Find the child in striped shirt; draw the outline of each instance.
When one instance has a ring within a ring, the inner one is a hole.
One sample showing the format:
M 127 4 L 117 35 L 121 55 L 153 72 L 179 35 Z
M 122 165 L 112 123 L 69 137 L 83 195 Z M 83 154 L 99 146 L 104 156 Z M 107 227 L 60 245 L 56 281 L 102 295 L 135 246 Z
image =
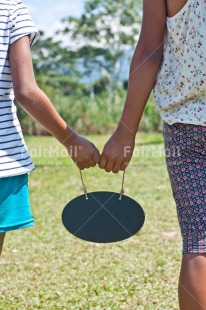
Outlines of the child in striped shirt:
M 18 0 L 5 0 L 0 2 L 0 254 L 2 249 L 4 238 L 6 232 L 31 226 L 34 224 L 34 218 L 31 214 L 30 210 L 28 188 L 28 173 L 35 168 L 28 153 L 16 113 L 16 108 L 14 104 L 14 96 L 19 103 L 30 115 L 47 129 L 59 142 L 63 144 L 71 155 L 73 160 L 82 171 L 85 168 L 94 167 L 99 161 L 100 157 L 99 152 L 91 142 L 75 133 L 59 115 L 50 101 L 47 97 L 39 88 L 35 80 L 30 52 L 30 47 L 37 41 L 39 34 L 32 20 L 28 10 L 22 1 Z M 72 152 L 73 146 L 79 152 Z

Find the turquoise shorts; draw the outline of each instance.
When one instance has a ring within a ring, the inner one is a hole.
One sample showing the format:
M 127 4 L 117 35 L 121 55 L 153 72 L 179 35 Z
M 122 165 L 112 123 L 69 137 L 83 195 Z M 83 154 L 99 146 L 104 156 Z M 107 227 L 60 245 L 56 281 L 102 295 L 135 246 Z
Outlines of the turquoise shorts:
M 13 177 L 0 178 L 0 233 L 3 233 L 9 231 L 25 228 L 34 225 L 34 219 L 36 218 L 31 215 L 29 198 L 28 181 L 28 174 L 22 174 L 24 175 L 12 176 Z

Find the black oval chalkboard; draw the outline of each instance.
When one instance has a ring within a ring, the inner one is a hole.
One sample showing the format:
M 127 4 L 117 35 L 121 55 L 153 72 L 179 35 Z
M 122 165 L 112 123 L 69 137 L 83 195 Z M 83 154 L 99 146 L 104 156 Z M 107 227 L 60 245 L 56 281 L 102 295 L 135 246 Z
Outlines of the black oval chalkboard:
M 62 213 L 62 221 L 64 226 L 70 233 L 79 238 L 90 242 L 103 243 L 108 243 L 120 241 L 128 238 L 136 234 L 143 226 L 145 219 L 145 213 L 141 206 L 133 199 L 125 195 L 123 195 L 120 201 L 120 195 L 119 193 L 104 191 L 97 192 L 88 193 L 88 199 L 86 199 L 84 195 L 79 196 L 68 203 L 65 207 Z

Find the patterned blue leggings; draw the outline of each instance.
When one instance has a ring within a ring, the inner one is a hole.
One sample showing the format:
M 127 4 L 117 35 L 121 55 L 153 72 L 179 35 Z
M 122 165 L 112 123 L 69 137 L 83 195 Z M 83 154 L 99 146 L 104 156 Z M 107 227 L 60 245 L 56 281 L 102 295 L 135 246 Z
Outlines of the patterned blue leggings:
M 182 253 L 206 253 L 206 126 L 178 123 L 171 125 L 164 122 L 163 127 L 163 131 L 165 147 L 166 164 L 177 209 L 177 214 L 181 232 L 183 244 L 183 248 Z

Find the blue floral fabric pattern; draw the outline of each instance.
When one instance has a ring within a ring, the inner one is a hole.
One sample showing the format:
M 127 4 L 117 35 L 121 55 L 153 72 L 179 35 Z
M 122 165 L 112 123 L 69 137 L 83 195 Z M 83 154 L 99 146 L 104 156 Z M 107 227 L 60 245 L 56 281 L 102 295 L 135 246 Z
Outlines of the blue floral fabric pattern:
M 183 249 L 182 253 L 206 253 L 206 127 L 198 125 L 179 123 L 177 123 L 170 125 L 165 122 L 163 124 L 163 130 L 166 162 L 174 198 L 176 203 L 177 210 L 177 214 L 181 232 L 183 244 Z

